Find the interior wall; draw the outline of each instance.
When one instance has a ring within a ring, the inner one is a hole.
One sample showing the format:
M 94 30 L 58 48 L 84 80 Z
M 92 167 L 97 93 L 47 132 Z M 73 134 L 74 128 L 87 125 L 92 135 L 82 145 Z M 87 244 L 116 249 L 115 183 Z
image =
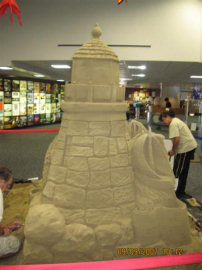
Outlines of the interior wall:
M 179 84 L 167 84 L 163 83 L 162 86 L 162 92 L 161 103 L 161 107 L 165 107 L 165 103 L 164 99 L 167 97 L 168 97 L 170 102 L 171 102 L 172 108 L 179 108 L 180 104 L 180 98 L 181 94 L 180 90 L 181 88 Z
M 200 0 L 128 0 L 128 2 L 117 6 L 117 0 L 27 0 L 17 1 L 20 7 L 23 27 L 19 26 L 16 18 L 13 26 L 10 22 L 8 16 L 4 16 L 0 18 L 1 35 L 0 48 L 0 65 L 7 65 L 13 60 L 70 60 L 76 48 L 62 47 L 56 45 L 64 43 L 82 44 L 90 39 L 90 32 L 94 24 L 98 21 L 103 31 L 102 40 L 108 44 L 141 45 L 151 45 L 151 48 L 114 48 L 121 60 L 142 60 L 165 61 L 201 61 L 201 24 L 200 20 L 201 6 Z
M 162 89 L 162 99 L 166 98 L 167 97 L 171 97 L 178 98 L 180 93 L 180 85 L 173 85 L 167 84 L 163 84 Z

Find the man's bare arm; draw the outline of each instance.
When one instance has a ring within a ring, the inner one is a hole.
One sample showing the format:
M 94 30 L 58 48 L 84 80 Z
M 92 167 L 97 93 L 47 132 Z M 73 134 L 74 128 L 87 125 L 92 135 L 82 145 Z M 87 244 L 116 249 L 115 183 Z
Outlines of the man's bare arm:
M 169 156 L 173 156 L 175 153 L 176 149 L 178 146 L 180 142 L 180 137 L 174 137 L 173 140 L 173 144 L 172 151 L 171 149 L 168 153 Z

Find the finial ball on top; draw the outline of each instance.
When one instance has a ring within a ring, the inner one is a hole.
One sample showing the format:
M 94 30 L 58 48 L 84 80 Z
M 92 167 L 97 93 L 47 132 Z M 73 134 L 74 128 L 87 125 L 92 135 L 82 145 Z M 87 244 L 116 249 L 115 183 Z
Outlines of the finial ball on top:
M 92 31 L 92 37 L 95 38 L 99 39 L 102 33 L 102 31 L 99 25 L 98 26 L 97 22 Z

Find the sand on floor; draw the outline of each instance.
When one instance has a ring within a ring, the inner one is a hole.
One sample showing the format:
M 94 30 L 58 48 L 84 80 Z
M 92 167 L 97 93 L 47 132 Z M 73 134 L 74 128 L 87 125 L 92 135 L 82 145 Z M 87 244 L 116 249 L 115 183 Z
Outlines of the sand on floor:
M 39 180 L 38 183 L 34 182 L 22 183 L 15 184 L 12 190 L 9 192 L 4 201 L 4 215 L 1 224 L 7 224 L 13 221 L 19 221 L 24 224 L 26 215 L 28 211 L 29 207 L 30 199 L 34 191 L 37 190 L 40 184 Z M 193 252 L 201 251 L 202 236 L 197 233 L 193 220 L 189 219 L 190 223 L 190 228 L 196 250 Z M 4 259 L 0 260 L 0 265 L 16 265 L 23 264 L 22 251 L 20 253 L 14 256 Z M 12 233 L 23 240 L 24 238 L 24 227 L 15 232 Z M 200 263 L 195 265 L 189 265 L 190 269 L 197 270 L 202 269 Z M 182 270 L 187 269 L 188 266 L 175 266 L 171 268 L 162 268 L 165 269 L 175 269 Z M 158 270 L 162 270 L 159 267 Z

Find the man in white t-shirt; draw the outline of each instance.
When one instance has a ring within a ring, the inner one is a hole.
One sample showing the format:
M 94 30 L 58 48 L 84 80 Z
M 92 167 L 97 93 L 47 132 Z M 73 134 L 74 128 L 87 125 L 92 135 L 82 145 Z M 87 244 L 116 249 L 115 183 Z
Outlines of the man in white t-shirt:
M 23 225 L 16 221 L 6 225 L 2 225 L 0 224 L 0 259 L 3 258 L 10 256 L 18 252 L 21 246 L 21 241 L 17 238 L 15 236 L 11 235 L 12 232 L 18 229 Z M 6 194 L 12 187 L 14 179 L 12 174 L 11 171 L 4 167 L 0 167 L 0 223 L 3 217 L 3 194 Z
M 175 155 L 174 164 L 173 170 L 176 178 L 179 178 L 178 185 L 176 192 L 176 196 L 179 198 L 188 198 L 192 197 L 185 193 L 187 178 L 190 164 L 190 160 L 194 158 L 194 152 L 197 146 L 197 143 L 188 127 L 184 122 L 179 119 L 175 117 L 175 112 L 171 110 L 162 113 L 159 118 L 163 123 L 169 126 L 169 138 L 172 139 L 173 143 L 172 149 L 167 153 L 170 157 Z

